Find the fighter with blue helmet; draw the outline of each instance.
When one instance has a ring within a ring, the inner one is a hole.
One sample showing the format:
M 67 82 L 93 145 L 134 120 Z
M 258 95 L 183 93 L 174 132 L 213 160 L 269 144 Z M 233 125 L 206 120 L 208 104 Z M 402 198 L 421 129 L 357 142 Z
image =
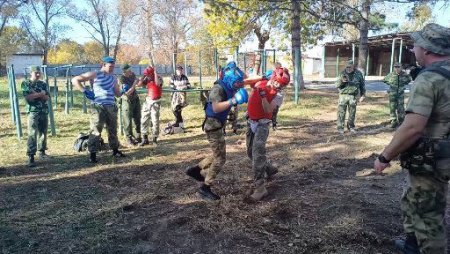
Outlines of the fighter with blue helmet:
M 248 101 L 248 93 L 243 87 L 244 74 L 240 69 L 236 67 L 235 63 L 231 62 L 222 70 L 219 80 L 215 82 L 215 84 L 210 91 L 208 99 L 205 106 L 205 119 L 203 125 L 203 129 L 210 144 L 213 154 L 205 158 L 196 165 L 188 168 L 186 174 L 198 181 L 202 183 L 198 192 L 202 198 L 212 200 L 219 200 L 220 196 L 211 191 L 211 187 L 214 183 L 216 177 L 221 170 L 226 160 L 226 148 L 223 127 L 227 119 L 227 116 L 232 106 L 243 104 Z

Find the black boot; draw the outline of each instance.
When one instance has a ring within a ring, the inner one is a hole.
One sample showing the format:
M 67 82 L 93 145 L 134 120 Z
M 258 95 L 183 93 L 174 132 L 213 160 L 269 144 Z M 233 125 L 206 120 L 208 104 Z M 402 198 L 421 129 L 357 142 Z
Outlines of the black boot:
M 127 145 L 130 146 L 130 147 L 135 145 L 135 143 L 132 137 L 133 136 L 128 136 L 127 139 Z
M 197 164 L 196 166 L 192 166 L 187 168 L 186 173 L 189 176 L 198 181 L 203 182 L 204 182 L 205 178 L 201 175 L 201 169 Z
M 137 136 L 135 140 L 137 144 L 140 144 L 142 141 L 141 135 L 139 134 L 137 134 Z
M 96 153 L 94 152 L 92 153 L 90 153 L 90 162 L 93 163 L 97 163 L 98 161 L 96 155 Z
M 117 158 L 120 157 L 126 157 L 122 152 L 117 149 L 113 149 L 113 153 L 112 156 Z
M 401 251 L 405 254 L 420 254 L 420 249 L 418 245 L 416 237 L 414 233 L 408 233 L 406 238 L 405 240 L 401 239 L 395 240 L 395 245 L 397 249 Z
M 220 198 L 221 197 L 211 191 L 211 189 L 209 185 L 203 184 L 198 191 L 198 192 L 203 199 L 213 200 L 219 200 Z
M 158 142 L 157 139 L 157 138 L 158 137 L 153 137 L 152 141 L 155 146 Z
M 28 167 L 34 167 L 36 166 L 34 158 L 34 155 L 30 155 L 28 158 Z
M 140 144 L 139 145 L 139 146 L 143 146 L 149 144 L 148 135 L 145 134 L 144 133 L 143 138 Z

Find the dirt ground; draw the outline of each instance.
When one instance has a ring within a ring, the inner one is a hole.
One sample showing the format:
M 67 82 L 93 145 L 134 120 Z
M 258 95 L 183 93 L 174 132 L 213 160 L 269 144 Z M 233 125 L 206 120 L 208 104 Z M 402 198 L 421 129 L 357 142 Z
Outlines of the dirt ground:
M 375 175 L 371 170 L 374 159 L 394 133 L 387 127 L 386 95 L 371 94 L 366 103 L 358 105 L 357 118 L 358 134 L 337 135 L 335 126 L 337 94 L 329 91 L 306 91 L 302 94 L 300 106 L 289 102 L 281 108 L 279 129 L 270 133 L 267 149 L 268 156 L 280 171 L 268 186 L 269 196 L 257 204 L 248 204 L 243 201 L 244 194 L 252 182 L 251 161 L 245 156 L 245 129 L 240 129 L 240 135 L 227 135 L 227 162 L 214 189 L 223 198 L 216 202 L 203 201 L 196 194 L 198 184 L 184 174 L 185 168 L 199 161 L 210 150 L 200 129 L 201 115 L 185 134 L 162 139 L 157 147 L 125 149 L 128 157 L 117 161 L 106 159 L 108 153 L 100 154 L 101 164 L 96 166 L 89 165 L 85 154 L 68 153 L 49 160 L 33 171 L 20 164 L 3 165 L 0 170 L 0 246 L 3 253 L 396 253 L 391 241 L 402 234 L 401 215 L 399 204 L 406 173 L 402 172 L 397 162 L 383 175 Z

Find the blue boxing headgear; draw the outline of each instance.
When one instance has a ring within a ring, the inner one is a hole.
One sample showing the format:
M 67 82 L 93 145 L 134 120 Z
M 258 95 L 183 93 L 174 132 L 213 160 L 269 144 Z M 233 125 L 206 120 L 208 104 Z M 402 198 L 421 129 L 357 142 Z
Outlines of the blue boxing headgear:
M 233 90 L 237 90 L 239 88 L 235 88 L 233 85 L 238 82 L 243 82 L 244 78 L 244 73 L 237 67 L 236 66 L 235 62 L 231 62 L 224 68 L 223 73 L 223 77 L 222 81 L 226 86 L 228 88 Z M 232 67 L 233 65 L 234 63 L 234 67 Z

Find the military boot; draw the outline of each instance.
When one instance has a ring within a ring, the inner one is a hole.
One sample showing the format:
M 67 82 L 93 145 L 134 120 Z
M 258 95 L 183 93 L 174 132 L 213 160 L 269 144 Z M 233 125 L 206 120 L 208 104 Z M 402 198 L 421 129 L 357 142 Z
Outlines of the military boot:
M 139 146 L 143 146 L 149 144 L 148 135 L 145 134 L 144 133 L 143 138 L 140 144 L 139 145 Z
M 192 166 L 187 168 L 186 173 L 189 176 L 198 181 L 203 182 L 204 182 L 205 179 L 204 176 L 202 176 L 200 172 L 201 172 L 201 168 L 197 165 L 196 166 Z
M 135 145 L 135 141 L 134 143 L 132 136 L 128 136 L 127 139 L 127 146 L 130 147 L 134 146 Z
M 96 153 L 94 152 L 92 153 L 90 153 L 90 162 L 93 163 L 97 163 L 98 161 L 96 155 Z
M 143 141 L 142 140 L 140 133 L 137 133 L 136 142 L 138 144 L 139 144 Z
M 416 237 L 414 233 L 408 233 L 406 238 L 405 240 L 401 239 L 399 239 L 395 240 L 395 245 L 398 250 L 402 251 L 402 253 L 407 254 L 420 254 L 420 249 L 418 245 Z
M 157 142 L 157 137 L 153 137 L 152 141 L 154 145 L 157 145 L 158 141 Z
M 257 202 L 261 200 L 268 195 L 268 192 L 265 186 L 265 181 L 263 180 L 257 180 L 254 185 L 253 193 L 248 197 L 248 200 L 251 202 Z
M 126 157 L 122 152 L 117 149 L 113 149 L 113 151 L 112 156 L 117 158 L 120 157 Z
M 272 179 L 274 175 L 278 173 L 278 169 L 274 166 L 270 165 L 268 167 L 267 165 L 266 174 L 266 178 L 267 180 L 271 180 Z
M 198 191 L 199 195 L 204 199 L 215 201 L 213 200 L 219 200 L 220 198 L 221 197 L 213 192 L 212 193 L 211 187 L 209 185 L 203 184 Z
M 28 158 L 28 167 L 35 167 L 36 165 L 34 158 L 34 155 L 30 155 Z

